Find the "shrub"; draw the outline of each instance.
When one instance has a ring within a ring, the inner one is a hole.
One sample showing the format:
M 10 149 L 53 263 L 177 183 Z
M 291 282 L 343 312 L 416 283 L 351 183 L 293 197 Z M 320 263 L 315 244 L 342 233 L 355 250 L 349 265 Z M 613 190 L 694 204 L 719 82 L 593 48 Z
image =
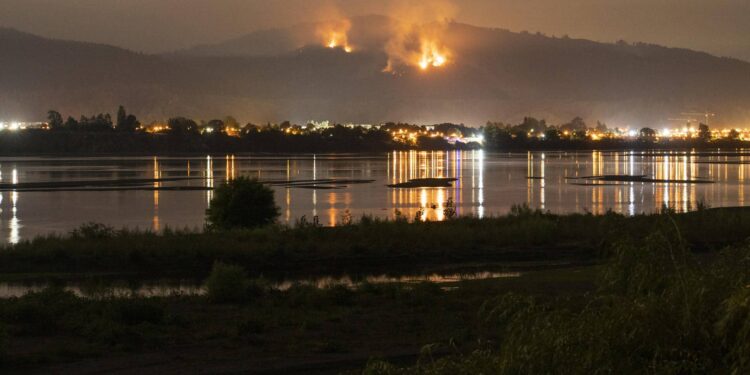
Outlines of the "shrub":
M 212 270 L 206 282 L 206 286 L 209 300 L 215 303 L 241 303 L 246 301 L 248 297 L 248 291 L 250 288 L 250 282 L 245 271 L 242 267 L 234 265 L 229 265 L 218 262 L 213 265 Z
M 223 184 L 215 190 L 215 194 L 206 213 L 209 228 L 218 229 L 252 228 L 265 226 L 274 223 L 279 215 L 279 210 L 275 203 L 274 194 L 272 190 L 256 180 L 245 177 L 241 177 Z

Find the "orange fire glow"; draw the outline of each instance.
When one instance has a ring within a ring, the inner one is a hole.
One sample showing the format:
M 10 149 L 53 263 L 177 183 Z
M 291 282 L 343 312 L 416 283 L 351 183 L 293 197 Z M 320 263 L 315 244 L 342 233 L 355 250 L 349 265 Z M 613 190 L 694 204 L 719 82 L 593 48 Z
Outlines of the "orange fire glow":
M 399 67 L 410 66 L 422 71 L 426 71 L 443 67 L 454 62 L 454 56 L 445 42 L 447 30 L 447 23 L 432 23 L 430 24 L 410 24 L 396 29 L 386 46 L 386 52 L 388 56 L 388 62 L 383 72 L 397 74 Z
M 436 41 L 428 40 L 423 40 L 421 43 L 421 53 L 418 61 L 418 65 L 422 70 L 426 70 L 431 67 L 443 67 L 448 61 L 448 53 L 446 49 L 441 49 Z
M 328 48 L 335 49 L 339 48 L 348 53 L 352 52 L 353 48 L 349 41 L 348 34 L 351 27 L 350 21 L 346 20 L 332 22 L 320 25 L 317 31 L 323 45 Z
M 341 48 L 348 53 L 353 51 L 352 47 L 348 43 L 348 38 L 346 34 L 337 32 L 332 32 L 328 40 L 327 47 L 333 49 L 337 48 Z

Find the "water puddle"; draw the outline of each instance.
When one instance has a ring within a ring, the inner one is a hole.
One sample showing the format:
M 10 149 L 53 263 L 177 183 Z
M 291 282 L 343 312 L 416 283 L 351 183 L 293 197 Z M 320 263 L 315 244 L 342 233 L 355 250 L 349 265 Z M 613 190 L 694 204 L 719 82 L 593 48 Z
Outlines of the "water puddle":
M 496 272 L 485 271 L 470 273 L 411 275 L 405 276 L 373 275 L 362 277 L 323 277 L 303 279 L 292 279 L 270 282 L 271 288 L 277 290 L 284 291 L 298 285 L 315 287 L 320 289 L 338 286 L 344 286 L 355 289 L 364 284 L 385 284 L 394 283 L 409 284 L 427 282 L 438 284 L 446 284 L 464 281 L 484 280 L 506 278 L 516 278 L 521 276 L 521 272 Z M 94 282 L 88 280 L 84 281 L 68 281 L 61 287 L 81 297 L 91 298 L 114 297 L 149 297 L 186 296 L 202 295 L 206 293 L 206 289 L 198 282 L 190 280 L 170 280 L 148 281 L 136 284 L 123 281 Z M 0 282 L 0 298 L 7 298 L 20 297 L 28 293 L 40 291 L 55 284 L 47 282 Z

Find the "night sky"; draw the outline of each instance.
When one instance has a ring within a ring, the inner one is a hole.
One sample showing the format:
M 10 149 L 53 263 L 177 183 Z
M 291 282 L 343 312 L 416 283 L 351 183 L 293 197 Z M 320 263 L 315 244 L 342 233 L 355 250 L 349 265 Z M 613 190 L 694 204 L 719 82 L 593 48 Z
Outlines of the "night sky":
M 105 43 L 145 52 L 166 52 L 202 43 L 211 43 L 235 37 L 259 29 L 286 26 L 300 22 L 328 19 L 346 15 L 387 14 L 398 17 L 410 1 L 344 0 L 31 0 L 0 0 L 0 26 L 11 27 L 49 37 Z M 418 13 L 425 18 L 445 17 L 476 25 L 505 28 L 515 31 L 538 31 L 551 35 L 565 35 L 608 42 L 619 40 L 651 42 L 676 47 L 683 47 L 750 60 L 750 1 L 744 0 L 465 0 L 450 2 L 441 0 L 427 6 L 424 1 L 411 1 L 413 7 L 420 8 Z

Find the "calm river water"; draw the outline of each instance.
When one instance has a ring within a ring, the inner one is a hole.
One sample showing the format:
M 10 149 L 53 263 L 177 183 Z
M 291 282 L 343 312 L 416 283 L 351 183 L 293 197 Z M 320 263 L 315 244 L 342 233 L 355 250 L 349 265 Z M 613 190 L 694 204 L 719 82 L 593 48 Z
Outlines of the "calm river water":
M 396 210 L 411 219 L 418 215 L 425 220 L 444 220 L 443 205 L 452 198 L 458 214 L 482 217 L 507 213 L 512 205 L 524 203 L 557 213 L 590 211 L 599 214 L 609 209 L 630 215 L 653 211 L 665 204 L 679 211 L 690 210 L 701 200 L 714 207 L 743 205 L 750 190 L 746 176 L 750 176 L 750 152 L 538 152 L 513 154 L 478 151 L 452 151 L 448 152 L 398 152 L 370 155 L 301 155 L 279 156 L 250 155 L 186 157 L 38 158 L 0 158 L 0 241 L 13 243 L 49 232 L 65 233 L 85 222 L 99 222 L 119 227 L 161 230 L 165 228 L 200 227 L 204 224 L 204 212 L 213 195 L 210 188 L 229 178 L 246 174 L 273 183 L 282 222 L 292 223 L 304 216 L 307 221 L 317 220 L 324 225 L 338 225 L 349 215 L 355 218 L 365 214 L 381 217 L 394 217 Z M 454 177 L 458 179 L 450 188 L 395 189 L 385 185 L 426 177 Z M 673 181 L 641 182 L 595 181 L 573 178 L 603 175 L 642 175 L 655 179 Z M 714 183 L 693 183 L 697 179 L 709 180 Z

